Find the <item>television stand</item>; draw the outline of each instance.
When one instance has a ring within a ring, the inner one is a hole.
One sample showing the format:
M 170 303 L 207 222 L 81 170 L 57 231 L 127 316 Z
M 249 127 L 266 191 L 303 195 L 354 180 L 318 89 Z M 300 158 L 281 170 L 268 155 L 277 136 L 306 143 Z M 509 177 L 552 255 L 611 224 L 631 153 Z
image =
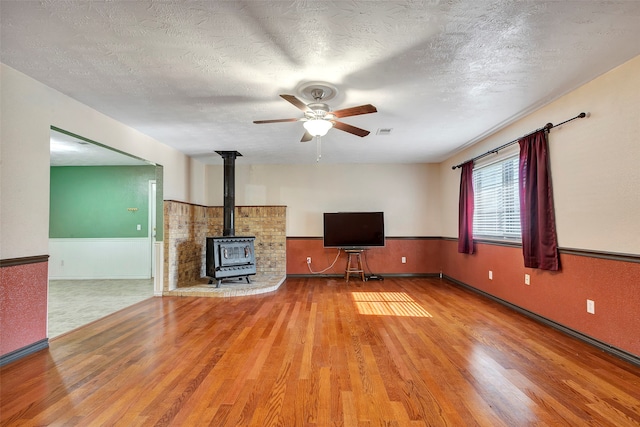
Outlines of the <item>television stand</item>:
M 359 274 L 363 283 L 365 280 L 364 270 L 362 264 L 361 255 L 363 251 L 362 249 L 348 249 L 344 251 L 347 253 L 347 264 L 345 272 L 345 278 L 347 283 L 351 275 L 354 274 Z

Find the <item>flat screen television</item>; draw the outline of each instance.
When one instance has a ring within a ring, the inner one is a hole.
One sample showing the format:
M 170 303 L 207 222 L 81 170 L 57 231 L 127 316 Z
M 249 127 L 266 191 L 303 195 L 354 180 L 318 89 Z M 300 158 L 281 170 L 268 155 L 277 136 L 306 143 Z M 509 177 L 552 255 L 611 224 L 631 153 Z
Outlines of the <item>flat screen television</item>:
M 335 247 L 347 249 L 356 249 L 379 246 L 385 246 L 384 221 L 384 216 L 383 212 L 339 212 L 337 213 L 324 213 L 324 231 L 323 235 L 324 247 Z

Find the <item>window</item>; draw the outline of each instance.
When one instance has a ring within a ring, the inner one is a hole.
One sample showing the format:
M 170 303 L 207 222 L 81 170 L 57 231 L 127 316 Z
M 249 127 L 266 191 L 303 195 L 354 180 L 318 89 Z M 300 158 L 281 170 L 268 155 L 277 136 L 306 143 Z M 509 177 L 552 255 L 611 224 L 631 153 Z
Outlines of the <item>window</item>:
M 508 155 L 497 161 L 485 165 L 475 166 L 473 174 L 475 203 L 473 223 L 473 230 L 474 238 L 500 239 L 521 241 L 519 192 L 518 187 L 518 169 L 519 157 L 517 153 Z

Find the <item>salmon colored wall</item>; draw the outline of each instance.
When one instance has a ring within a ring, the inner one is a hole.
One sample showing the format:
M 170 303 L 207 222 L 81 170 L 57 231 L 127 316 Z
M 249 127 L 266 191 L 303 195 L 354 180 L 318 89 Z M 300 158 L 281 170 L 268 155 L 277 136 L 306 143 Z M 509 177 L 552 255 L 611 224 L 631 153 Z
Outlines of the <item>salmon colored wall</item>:
M 437 238 L 386 238 L 386 246 L 373 248 L 365 251 L 363 259 L 364 268 L 367 273 L 380 274 L 423 274 L 440 272 L 440 257 L 439 253 L 441 240 Z M 323 248 L 323 239 L 314 237 L 306 238 L 287 238 L 287 275 L 310 274 L 306 261 L 306 257 L 312 257 L 312 263 L 311 267 L 313 271 L 320 271 L 328 267 L 336 259 L 337 249 L 333 248 Z M 345 274 L 347 258 L 343 251 L 333 268 L 322 274 Z M 406 257 L 406 263 L 402 264 L 401 260 L 402 256 Z
M 46 338 L 47 330 L 47 302 L 48 262 L 41 262 L 0 268 L 0 355 L 4 355 L 32 344 Z
M 458 254 L 457 242 L 452 240 L 442 240 L 442 270 L 445 275 L 586 335 L 640 357 L 640 263 L 610 260 L 584 256 L 560 254 L 561 272 L 549 272 L 523 267 L 521 248 L 476 243 L 476 253 L 472 255 Z M 586 299 L 595 300 L 595 314 L 586 313 Z M 524 273 L 530 274 L 530 285 L 524 285 Z M 493 271 L 493 280 L 488 279 L 488 270 Z

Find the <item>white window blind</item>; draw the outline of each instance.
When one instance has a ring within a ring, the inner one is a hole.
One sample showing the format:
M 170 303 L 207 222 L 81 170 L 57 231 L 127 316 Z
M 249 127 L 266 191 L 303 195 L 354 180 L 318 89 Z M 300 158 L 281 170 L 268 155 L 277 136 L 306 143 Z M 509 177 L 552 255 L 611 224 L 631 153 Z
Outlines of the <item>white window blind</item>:
M 518 186 L 518 155 L 516 154 L 496 162 L 475 168 L 473 172 L 474 190 L 474 208 L 473 231 L 474 237 L 481 238 L 496 239 L 521 240 L 520 215 L 520 210 Z

